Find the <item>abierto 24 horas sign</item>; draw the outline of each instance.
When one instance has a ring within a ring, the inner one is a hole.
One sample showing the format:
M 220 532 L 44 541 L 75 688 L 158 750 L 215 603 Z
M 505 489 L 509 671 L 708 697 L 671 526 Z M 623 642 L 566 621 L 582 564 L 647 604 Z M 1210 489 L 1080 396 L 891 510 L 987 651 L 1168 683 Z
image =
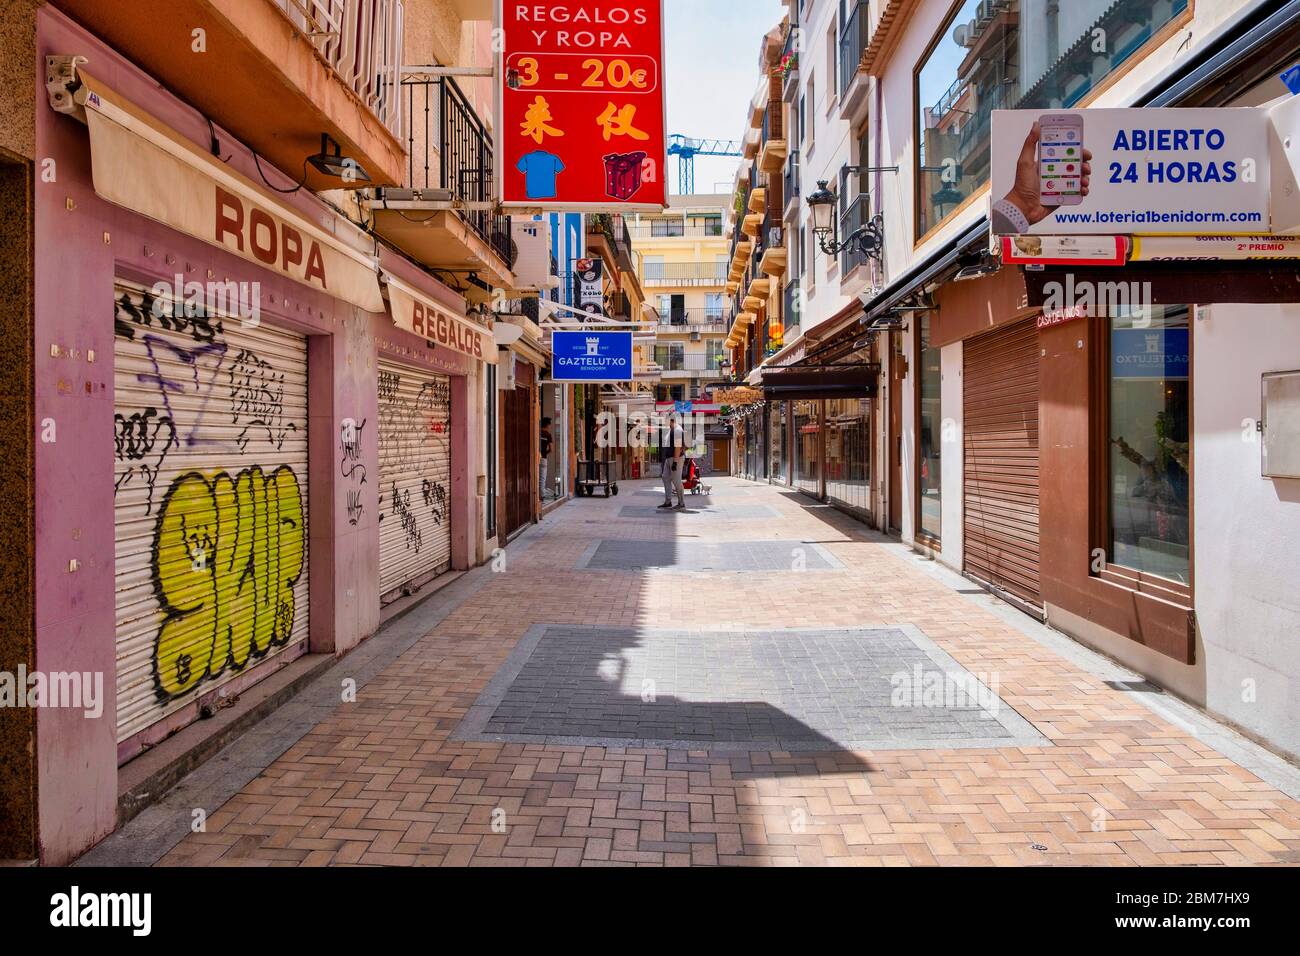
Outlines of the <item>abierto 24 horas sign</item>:
M 497 122 L 495 128 L 495 172 L 503 207 L 600 211 L 660 211 L 666 206 L 665 166 L 666 152 L 662 0 L 498 0 Z
M 1270 178 L 1269 123 L 1266 111 L 1249 108 L 1192 109 L 1172 108 L 1111 109 L 1091 108 L 1068 111 L 1028 110 L 992 111 L 991 223 L 994 235 L 1079 235 L 1258 234 L 1270 232 Z

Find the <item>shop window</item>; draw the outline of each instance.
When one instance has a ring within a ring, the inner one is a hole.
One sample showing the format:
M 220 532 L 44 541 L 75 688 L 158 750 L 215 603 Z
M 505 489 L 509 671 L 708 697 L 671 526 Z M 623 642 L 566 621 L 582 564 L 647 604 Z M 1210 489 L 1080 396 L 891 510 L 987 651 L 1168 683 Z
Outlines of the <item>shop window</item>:
M 787 482 L 788 453 L 786 428 L 787 420 L 786 413 L 787 405 L 783 402 L 770 403 L 770 439 L 769 443 L 771 460 L 770 473 L 772 480 L 783 484 Z
M 989 181 L 991 111 L 998 109 L 1069 109 L 1079 105 L 1115 72 L 1139 55 L 1165 26 L 1189 13 L 1189 0 L 991 0 L 964 0 L 942 29 L 916 72 L 918 175 L 916 236 L 928 233 Z
M 1108 482 L 1109 499 L 1108 560 L 1115 565 L 1182 583 L 1191 584 L 1190 498 L 1191 492 L 1191 433 L 1189 425 L 1191 394 L 1189 309 L 1184 306 L 1151 307 L 1150 314 L 1113 316 L 1109 321 L 1109 453 Z
M 857 511 L 867 512 L 871 510 L 870 461 L 871 450 L 870 401 L 866 399 L 827 400 L 825 426 L 826 433 L 825 447 L 826 492 L 829 499 Z
M 793 403 L 794 459 L 794 484 L 799 490 L 815 495 L 820 495 L 820 452 L 821 430 L 818 401 L 799 401 Z
M 485 377 L 486 387 L 485 395 L 486 401 L 485 415 L 486 423 L 485 435 L 486 489 L 485 515 L 487 536 L 491 537 L 496 535 L 497 461 L 498 457 L 497 436 L 497 399 L 498 393 L 496 380 L 497 368 L 495 364 L 487 364 Z
M 918 365 L 917 386 L 918 432 L 917 495 L 917 533 L 920 538 L 939 542 L 941 529 L 941 458 L 942 432 L 941 397 L 942 380 L 941 365 L 941 349 L 931 342 L 931 315 L 923 314 L 918 317 L 917 347 Z

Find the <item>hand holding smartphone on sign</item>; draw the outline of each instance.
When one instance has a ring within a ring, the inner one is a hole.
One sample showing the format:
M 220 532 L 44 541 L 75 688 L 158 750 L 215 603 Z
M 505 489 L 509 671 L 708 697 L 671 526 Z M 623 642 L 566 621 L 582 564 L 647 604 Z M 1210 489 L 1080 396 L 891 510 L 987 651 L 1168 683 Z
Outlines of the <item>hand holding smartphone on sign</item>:
M 1082 115 L 1066 114 L 1044 114 L 1029 130 L 1018 158 L 1014 183 L 1009 193 L 993 207 L 995 232 L 1002 234 L 1022 233 L 1051 214 L 1056 207 L 1080 204 L 1089 192 L 1092 152 L 1084 146 Z
M 1079 205 L 1086 193 L 1086 171 L 1091 171 L 1085 162 L 1092 154 L 1083 148 L 1083 120 L 1079 114 L 1052 114 L 1040 118 L 1038 125 L 1039 186 L 1040 202 L 1043 206 Z

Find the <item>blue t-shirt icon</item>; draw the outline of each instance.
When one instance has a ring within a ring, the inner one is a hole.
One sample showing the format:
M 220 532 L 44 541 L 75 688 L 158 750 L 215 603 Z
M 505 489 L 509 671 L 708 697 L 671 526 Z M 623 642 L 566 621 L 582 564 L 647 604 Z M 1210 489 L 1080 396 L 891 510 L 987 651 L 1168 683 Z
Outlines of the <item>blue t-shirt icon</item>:
M 565 165 L 558 156 L 543 150 L 537 150 L 524 155 L 517 164 L 517 169 L 526 175 L 526 197 L 535 199 L 552 198 L 557 196 L 556 180 L 559 173 L 564 171 Z

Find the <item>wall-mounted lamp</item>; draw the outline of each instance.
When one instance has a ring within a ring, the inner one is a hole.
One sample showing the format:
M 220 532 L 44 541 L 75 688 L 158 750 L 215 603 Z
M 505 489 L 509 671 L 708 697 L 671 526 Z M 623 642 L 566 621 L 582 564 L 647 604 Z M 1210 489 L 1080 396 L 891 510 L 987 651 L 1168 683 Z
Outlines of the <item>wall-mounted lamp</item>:
M 834 256 L 847 249 L 855 248 L 864 255 L 879 260 L 883 254 L 883 216 L 877 214 L 841 241 L 839 235 L 838 219 L 836 212 L 838 201 L 835 193 L 831 192 L 826 181 L 818 181 L 818 188 L 808 196 L 807 201 L 812 215 L 814 231 L 820 250 L 827 255 Z
M 321 149 L 319 153 L 308 157 L 306 161 L 323 174 L 348 181 L 370 181 L 370 177 L 363 167 L 354 159 L 342 156 L 340 145 L 326 133 L 321 133 Z

